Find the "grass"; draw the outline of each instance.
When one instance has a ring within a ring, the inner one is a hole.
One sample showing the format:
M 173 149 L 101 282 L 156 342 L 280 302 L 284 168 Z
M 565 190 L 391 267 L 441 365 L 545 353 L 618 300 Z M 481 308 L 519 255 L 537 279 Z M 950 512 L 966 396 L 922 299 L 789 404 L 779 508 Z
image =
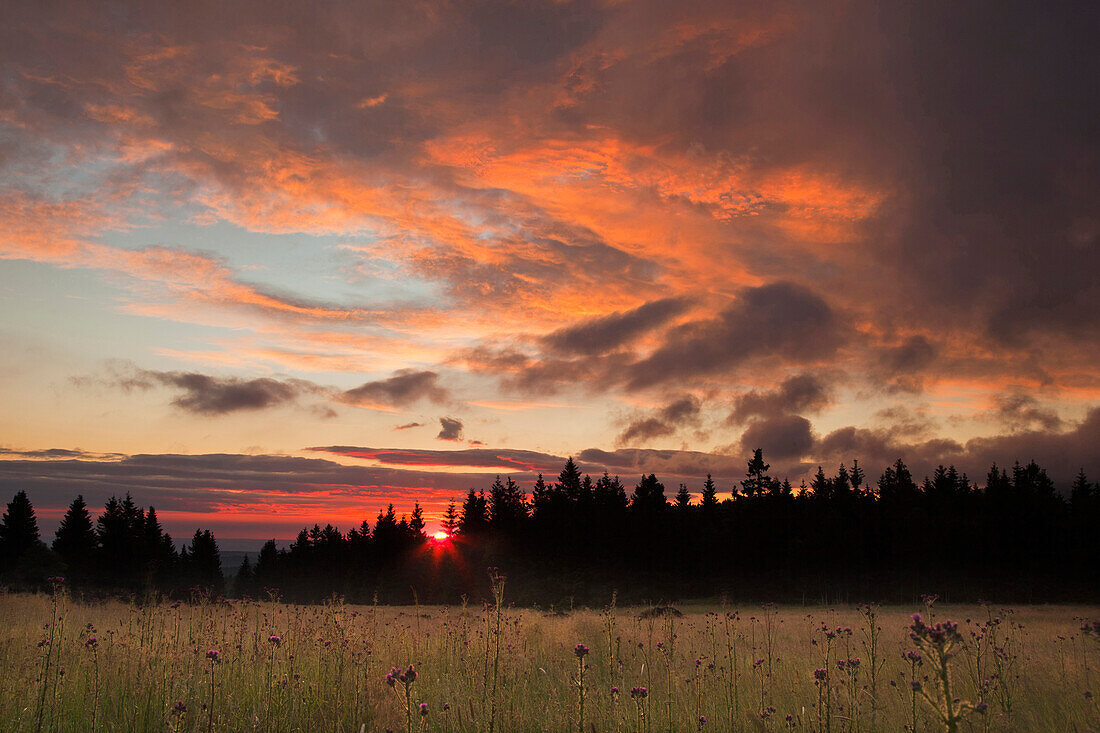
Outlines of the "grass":
M 299 606 L 270 602 L 175 604 L 77 603 L 59 595 L 0 595 L 0 615 L 6 622 L 0 641 L 0 716 L 5 731 L 132 730 L 488 731 L 579 730 L 611 731 L 772 730 L 897 730 L 945 730 L 934 706 L 937 676 L 930 663 L 914 666 L 925 696 L 915 694 L 905 653 L 918 649 L 909 636 L 910 614 L 919 610 L 929 624 L 952 618 L 963 636 L 950 661 L 953 711 L 961 711 L 957 730 L 1038 731 L 1100 730 L 1100 715 L 1090 692 L 1100 679 L 1091 667 L 1100 656 L 1100 644 L 1079 630 L 1083 622 L 1100 615 L 1095 607 L 1029 606 L 1007 610 L 969 606 L 856 608 L 680 606 L 685 615 L 640 618 L 640 608 L 612 608 L 551 615 L 532 609 L 454 607 Z

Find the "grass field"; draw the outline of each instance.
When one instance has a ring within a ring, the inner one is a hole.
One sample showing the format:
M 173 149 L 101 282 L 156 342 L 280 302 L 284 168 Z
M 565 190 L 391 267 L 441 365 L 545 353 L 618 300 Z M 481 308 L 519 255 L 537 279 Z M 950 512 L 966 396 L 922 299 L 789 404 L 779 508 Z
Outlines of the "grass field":
M 486 607 L 295 606 L 272 602 L 129 605 L 118 601 L 85 606 L 58 595 L 0 595 L 4 631 L 0 643 L 0 725 L 5 730 L 90 730 L 536 731 L 612 731 L 775 730 L 886 731 L 946 729 L 943 719 L 912 685 L 914 670 L 922 691 L 935 700 L 940 688 L 927 647 L 919 664 L 904 656 L 917 648 L 909 636 L 910 614 L 920 611 L 926 621 L 956 620 L 963 638 L 950 662 L 950 696 L 958 730 L 1039 731 L 1097 731 L 1100 721 L 1094 697 L 1100 645 L 1080 627 L 1100 614 L 1096 608 L 1057 606 L 1001 607 L 951 606 L 861 608 L 681 606 L 682 617 L 666 614 L 641 617 L 646 608 L 620 608 L 549 614 L 538 610 Z

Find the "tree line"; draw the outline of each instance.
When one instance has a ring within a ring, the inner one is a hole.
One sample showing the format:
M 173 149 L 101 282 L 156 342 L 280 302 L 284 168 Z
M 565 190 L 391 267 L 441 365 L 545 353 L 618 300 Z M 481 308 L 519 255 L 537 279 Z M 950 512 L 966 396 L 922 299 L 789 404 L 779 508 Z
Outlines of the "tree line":
M 759 449 L 746 464 L 745 478 L 728 488 L 731 497 L 719 501 L 717 483 L 708 475 L 698 502 L 683 483 L 673 493 L 653 474 L 643 475 L 630 492 L 618 476 L 583 474 L 571 457 L 552 482 L 539 475 L 528 495 L 515 480 L 498 477 L 487 490 L 470 489 L 461 502 L 451 502 L 442 522 L 448 541 L 428 539 L 421 507 L 398 519 L 393 505 L 346 533 L 331 525 L 303 529 L 287 549 L 267 541 L 253 563 L 246 556 L 228 591 L 241 596 L 275 596 L 309 603 L 337 594 L 355 602 L 449 602 L 486 596 L 486 567 L 501 567 L 509 574 L 509 596 L 520 603 L 604 603 L 614 591 L 625 601 L 705 597 L 813 602 L 910 600 L 931 591 L 949 599 L 1021 601 L 1097 600 L 1100 576 L 1100 488 L 1079 471 L 1067 495 L 1058 491 L 1044 469 L 1032 462 L 1007 469 L 992 466 L 981 485 L 947 465 L 918 482 L 900 458 L 871 483 L 857 460 L 828 475 L 820 466 L 810 482 L 796 487 L 773 476 Z M 22 491 L 9 506 L 0 526 L 0 557 L 7 578 L 18 577 L 20 552 L 40 566 L 50 555 L 76 582 L 98 589 L 178 593 L 195 586 L 223 590 L 216 543 L 209 531 L 201 532 L 178 555 L 151 508 L 144 512 L 130 498 L 111 500 L 94 525 L 80 496 L 67 511 L 49 552 L 38 539 L 29 502 Z
M 122 499 L 111 497 L 95 521 L 81 494 L 75 498 L 62 518 L 49 549 L 40 537 L 35 512 L 26 492 L 20 491 L 14 496 L 0 522 L 0 577 L 10 586 L 18 588 L 34 587 L 61 577 L 75 587 L 98 593 L 136 593 L 159 592 L 171 595 L 185 594 L 195 587 L 208 594 L 221 595 L 225 589 L 218 544 L 210 530 L 196 530 L 194 537 L 177 552 L 173 539 L 160 525 L 154 506 L 146 510 L 136 505 L 130 493 Z

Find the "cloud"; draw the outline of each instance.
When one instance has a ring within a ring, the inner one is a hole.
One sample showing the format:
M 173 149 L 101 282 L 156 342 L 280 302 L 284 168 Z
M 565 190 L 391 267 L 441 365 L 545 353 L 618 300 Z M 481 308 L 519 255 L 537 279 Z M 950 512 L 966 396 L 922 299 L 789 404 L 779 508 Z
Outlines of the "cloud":
M 616 441 L 621 445 L 632 442 L 643 442 L 656 438 L 673 434 L 679 430 L 687 420 L 695 417 L 699 414 L 701 405 L 698 399 L 691 395 L 686 395 L 669 403 L 657 411 L 655 415 L 648 417 L 641 417 L 634 419 L 620 435 Z
M 1052 410 L 1042 408 L 1035 397 L 1021 393 L 1012 393 L 994 396 L 994 402 L 999 419 L 1005 424 L 1013 429 L 1024 430 L 1036 426 L 1048 431 L 1056 431 L 1062 428 L 1065 422 Z
M 350 446 L 311 447 L 309 450 L 379 462 L 386 465 L 486 469 L 497 471 L 541 472 L 558 471 L 565 462 L 566 457 L 531 451 L 511 449 L 420 450 L 410 449 L 384 449 Z
M 673 329 L 666 342 L 652 353 L 626 369 L 628 387 L 639 389 L 666 382 L 727 372 L 755 357 L 775 356 L 794 362 L 828 355 L 838 349 L 841 330 L 835 314 L 822 298 L 806 288 L 789 282 L 776 282 L 744 290 L 737 301 L 713 319 L 691 322 Z
M 560 351 L 568 355 L 579 354 L 593 355 L 614 351 L 642 335 L 663 325 L 686 310 L 688 302 L 681 298 L 669 298 L 648 302 L 632 310 L 613 313 L 560 329 L 540 338 L 543 348 L 548 351 Z
M 729 418 L 730 422 L 741 423 L 754 416 L 773 416 L 783 414 L 819 411 L 829 404 L 830 399 L 827 387 L 819 378 L 809 374 L 799 374 L 787 378 L 774 390 L 766 391 L 754 390 L 740 395 L 735 399 L 734 406 Z
M 815 444 L 810 422 L 801 416 L 793 415 L 784 415 L 751 421 L 740 439 L 741 453 L 750 455 L 757 448 L 763 449 L 764 455 L 781 460 L 799 459 L 808 455 L 813 451 Z
M 398 431 L 421 427 L 424 423 L 416 422 L 410 422 L 401 425 L 395 426 L 392 430 Z
M 172 401 L 173 405 L 185 411 L 200 415 L 213 416 L 242 411 L 254 411 L 295 403 L 301 395 L 322 393 L 323 389 L 308 381 L 295 379 L 279 380 L 268 378 L 245 379 L 234 377 L 216 377 L 195 372 L 173 372 L 146 370 L 122 364 L 109 367 L 113 375 L 104 380 L 77 378 L 73 381 L 80 386 L 98 380 L 127 390 L 136 389 L 148 390 L 158 386 L 170 387 L 182 390 L 182 394 Z
M 441 429 L 436 438 L 440 440 L 457 441 L 462 439 L 463 426 L 463 422 L 457 418 L 447 417 L 440 418 Z
M 438 384 L 438 373 L 431 371 L 416 371 L 403 368 L 387 379 L 368 382 L 340 394 L 338 399 L 349 404 L 368 407 L 376 405 L 384 405 L 394 407 L 405 406 L 420 400 L 426 400 L 439 404 L 446 403 L 450 398 L 449 392 Z

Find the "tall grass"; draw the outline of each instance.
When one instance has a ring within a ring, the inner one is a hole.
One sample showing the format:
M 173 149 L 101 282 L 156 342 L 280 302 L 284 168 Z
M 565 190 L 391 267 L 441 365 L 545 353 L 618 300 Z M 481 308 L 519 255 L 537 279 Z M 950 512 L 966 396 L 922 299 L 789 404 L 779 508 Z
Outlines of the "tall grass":
M 610 605 L 603 610 L 548 613 L 506 606 L 501 577 L 497 597 L 484 608 L 348 606 L 335 599 L 322 606 L 293 606 L 273 600 L 225 603 L 200 598 L 185 604 L 76 603 L 63 594 L 0 595 L 0 670 L 0 729 L 16 731 L 212 731 L 316 730 L 321 731 L 494 731 L 787 730 L 821 731 L 974 730 L 1021 731 L 1088 730 L 1100 728 L 1090 668 L 1100 649 L 1081 624 L 1100 615 L 1096 608 L 1045 606 L 1017 607 L 1010 616 L 1005 609 L 936 604 L 934 621 L 913 630 L 912 608 L 800 607 L 730 608 L 702 605 L 683 607 L 684 616 L 641 614 L 642 609 Z M 924 631 L 954 618 L 959 625 L 946 647 Z

